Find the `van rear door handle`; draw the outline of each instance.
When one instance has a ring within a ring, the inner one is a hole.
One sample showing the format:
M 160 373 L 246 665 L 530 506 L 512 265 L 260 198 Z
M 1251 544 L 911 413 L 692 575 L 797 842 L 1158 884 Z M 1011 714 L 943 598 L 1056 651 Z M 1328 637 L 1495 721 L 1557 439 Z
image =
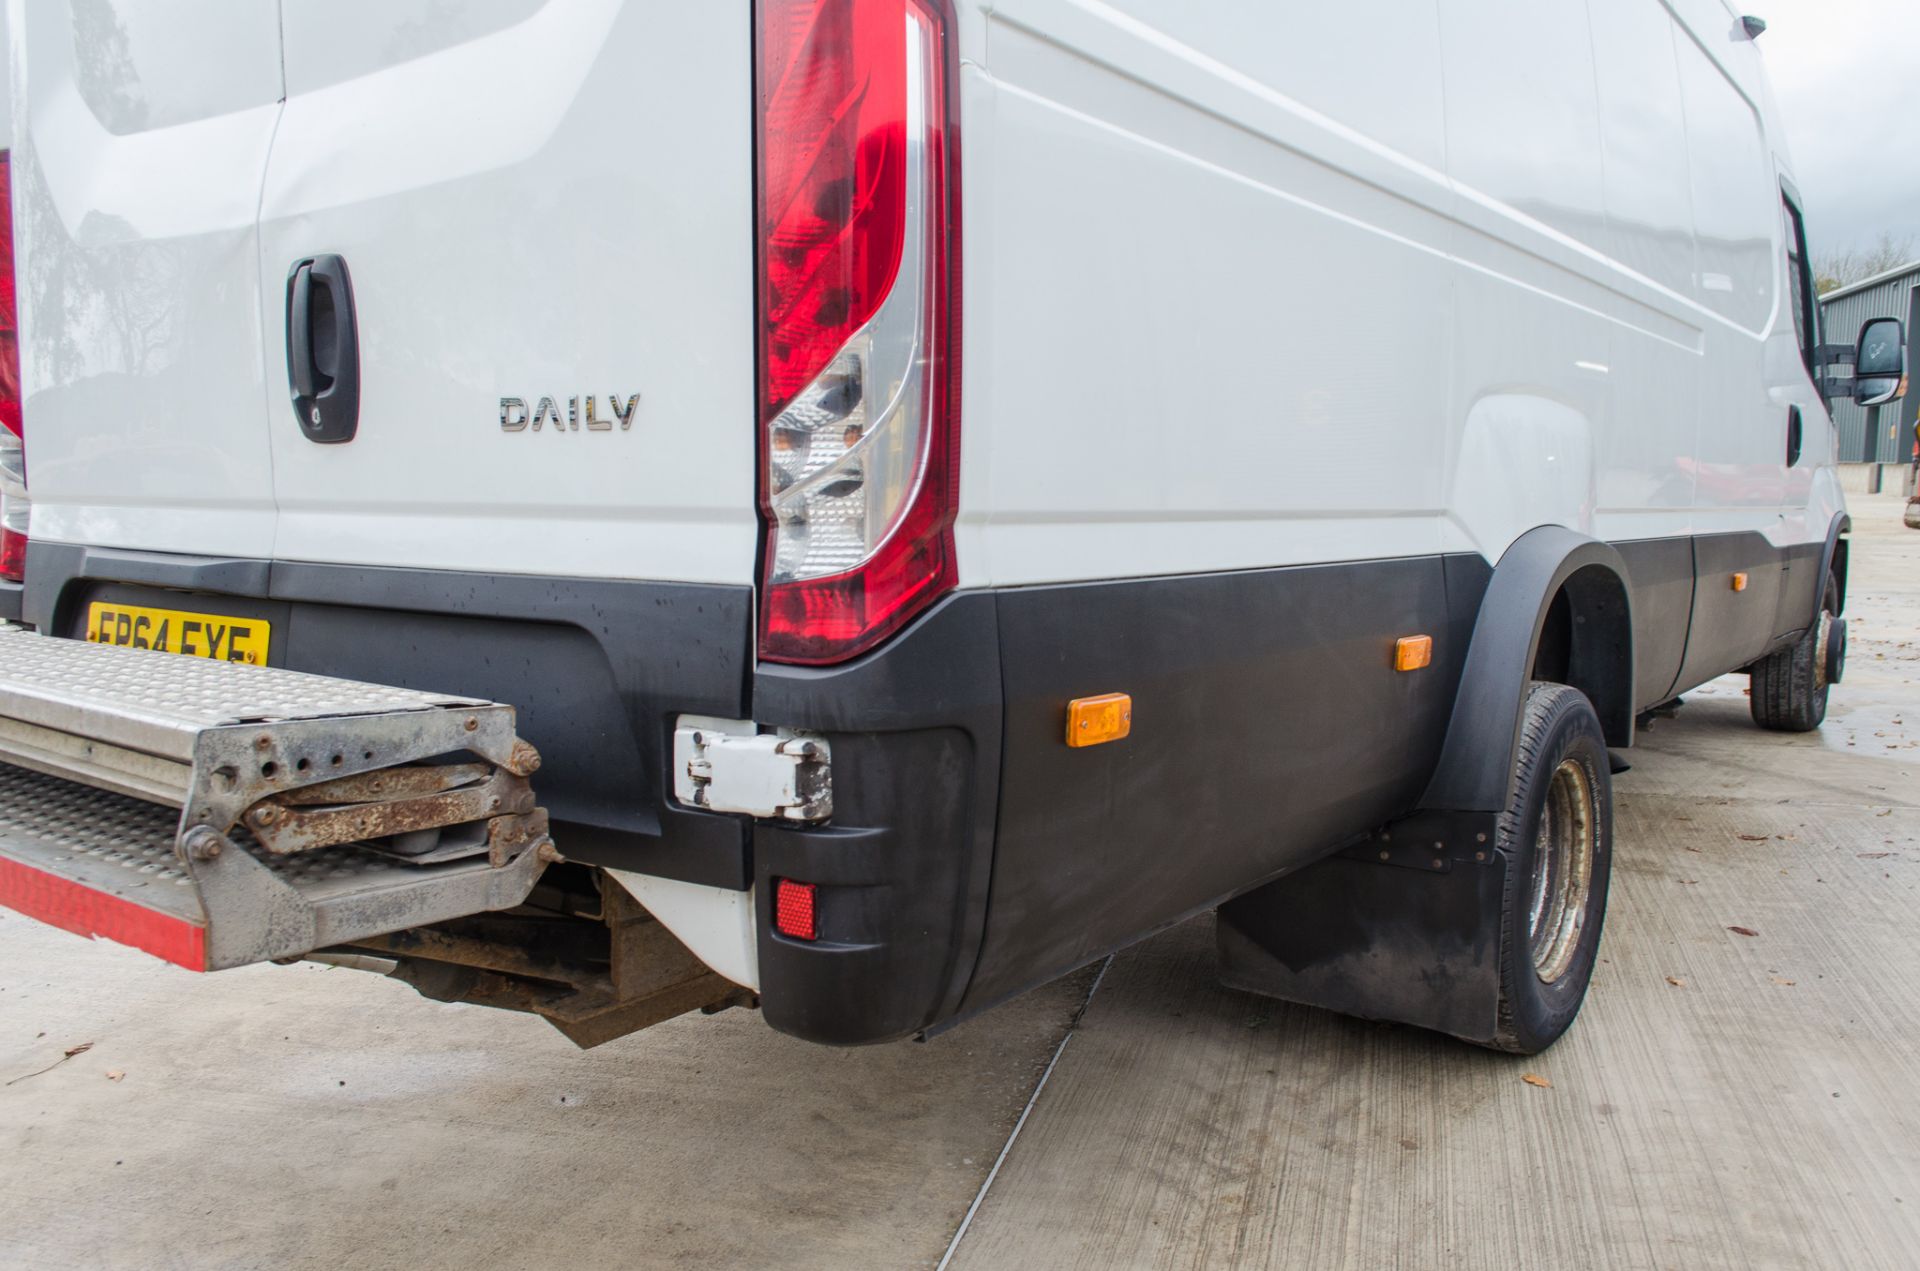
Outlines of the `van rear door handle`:
M 1791 467 L 1797 464 L 1802 452 L 1803 440 L 1803 417 L 1799 406 L 1790 406 L 1789 410 L 1787 434 L 1787 449 L 1786 466 Z
M 287 295 L 287 357 L 293 406 L 303 434 L 316 443 L 335 444 L 352 441 L 357 431 L 360 392 L 356 320 L 350 278 L 344 261 L 339 255 L 321 255 L 298 261 L 289 273 Z

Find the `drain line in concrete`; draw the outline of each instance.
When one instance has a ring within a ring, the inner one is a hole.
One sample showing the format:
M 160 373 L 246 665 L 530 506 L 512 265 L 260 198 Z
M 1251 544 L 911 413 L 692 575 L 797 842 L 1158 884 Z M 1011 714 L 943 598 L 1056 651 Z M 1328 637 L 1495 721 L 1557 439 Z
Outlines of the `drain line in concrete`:
M 935 1271 L 946 1271 L 957 1249 L 1013 1147 L 1059 1061 L 1099 988 L 1114 957 L 1109 954 L 1102 964 L 1085 998 L 1068 1023 L 1067 1029 L 1042 1073 L 1000 1152 L 958 1227 Z

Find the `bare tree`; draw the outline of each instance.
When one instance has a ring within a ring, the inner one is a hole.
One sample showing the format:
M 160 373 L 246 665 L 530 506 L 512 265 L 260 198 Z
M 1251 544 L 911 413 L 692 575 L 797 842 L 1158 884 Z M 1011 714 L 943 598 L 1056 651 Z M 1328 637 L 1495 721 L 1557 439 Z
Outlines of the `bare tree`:
M 1869 246 L 1856 246 L 1840 250 L 1826 250 L 1815 253 L 1812 264 L 1818 293 L 1823 294 L 1899 268 L 1915 261 L 1920 255 L 1916 250 L 1914 237 L 1910 234 L 1897 237 L 1884 231 L 1877 242 Z

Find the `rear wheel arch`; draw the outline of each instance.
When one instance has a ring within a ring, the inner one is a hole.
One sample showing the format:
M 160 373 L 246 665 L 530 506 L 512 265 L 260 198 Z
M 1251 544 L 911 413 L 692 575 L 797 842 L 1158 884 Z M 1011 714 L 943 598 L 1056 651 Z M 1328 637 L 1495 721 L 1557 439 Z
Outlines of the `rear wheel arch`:
M 1630 599 L 1624 577 L 1604 564 L 1592 562 L 1576 570 L 1561 585 L 1549 604 L 1542 630 L 1537 636 L 1533 679 L 1569 685 L 1585 694 L 1599 716 L 1608 745 L 1631 746 L 1634 723 L 1632 639 Z M 1553 665 L 1546 664 L 1541 655 L 1551 651 L 1545 642 L 1556 620 L 1562 625 L 1564 646 Z
M 1493 812 L 1506 806 L 1527 691 L 1536 679 L 1564 683 L 1586 694 L 1599 718 L 1608 746 L 1632 745 L 1634 724 L 1631 603 L 1625 563 L 1613 547 L 1561 527 L 1546 525 L 1524 534 L 1503 553 L 1483 596 L 1442 751 L 1420 806 L 1434 810 Z

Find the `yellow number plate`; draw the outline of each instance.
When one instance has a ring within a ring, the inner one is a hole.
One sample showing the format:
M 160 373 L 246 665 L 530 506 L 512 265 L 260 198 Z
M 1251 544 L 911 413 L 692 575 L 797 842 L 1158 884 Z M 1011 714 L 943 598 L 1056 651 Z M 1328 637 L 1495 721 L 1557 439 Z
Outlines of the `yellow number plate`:
M 218 660 L 259 664 L 266 664 L 270 635 L 270 623 L 260 620 L 97 602 L 89 606 L 85 639 L 90 642 L 144 648 Z

